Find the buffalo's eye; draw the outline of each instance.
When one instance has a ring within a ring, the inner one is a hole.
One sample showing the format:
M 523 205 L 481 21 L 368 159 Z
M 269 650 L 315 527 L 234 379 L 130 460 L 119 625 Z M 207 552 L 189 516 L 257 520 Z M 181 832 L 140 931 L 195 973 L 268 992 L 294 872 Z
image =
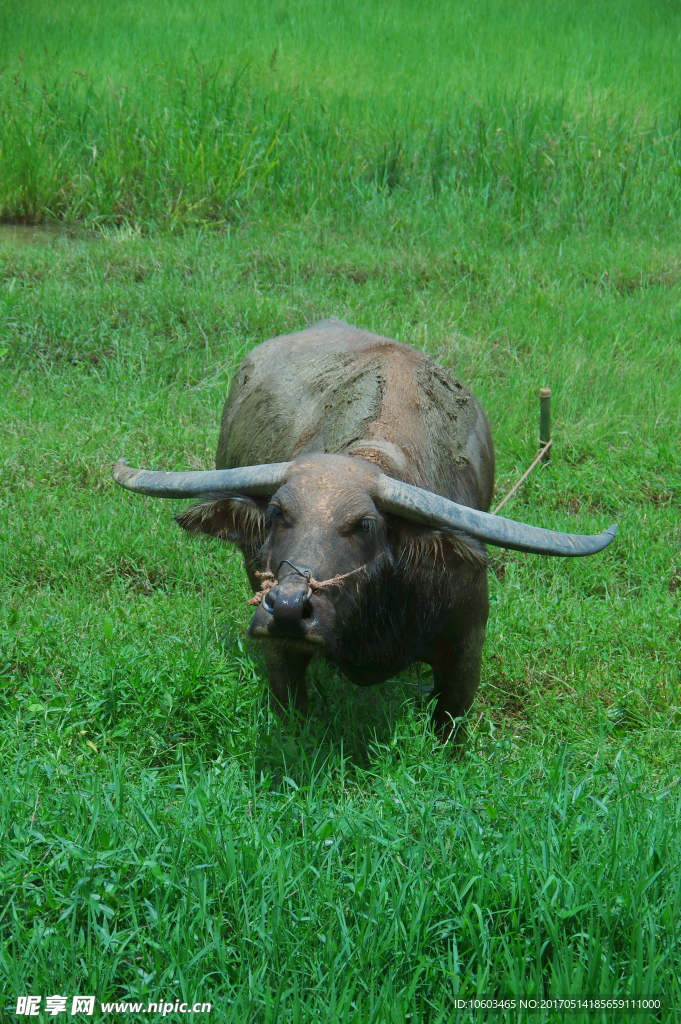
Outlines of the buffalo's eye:
M 373 532 L 375 528 L 375 520 L 370 517 L 366 517 L 357 524 L 357 529 L 364 534 L 369 534 Z
M 266 511 L 266 523 L 269 524 L 282 520 L 284 516 L 281 506 L 277 504 L 270 504 Z

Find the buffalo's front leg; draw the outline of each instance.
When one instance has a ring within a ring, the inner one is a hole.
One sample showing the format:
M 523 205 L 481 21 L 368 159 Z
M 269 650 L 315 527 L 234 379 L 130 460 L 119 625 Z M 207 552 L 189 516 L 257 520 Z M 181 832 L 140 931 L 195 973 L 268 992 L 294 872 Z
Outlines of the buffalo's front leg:
M 433 715 L 433 725 L 444 743 L 451 737 L 452 731 L 456 728 L 456 743 L 460 746 L 465 740 L 465 728 L 461 725 L 457 727 L 455 721 L 465 715 L 471 706 L 480 681 L 481 656 L 484 637 L 484 627 L 465 638 L 453 640 L 445 636 L 432 647 L 429 661 L 433 669 L 434 682 L 433 697 L 438 699 Z
M 305 676 L 311 658 L 310 654 L 289 649 L 283 644 L 267 642 L 262 644 L 273 708 L 281 718 L 285 717 L 288 711 L 293 708 L 302 716 L 308 715 L 308 700 Z
M 465 741 L 465 726 L 455 727 L 455 721 L 467 713 L 472 704 L 480 682 L 482 650 L 484 642 L 488 608 L 486 578 L 475 596 L 479 599 L 471 603 L 464 614 L 454 614 L 447 630 L 431 647 L 423 659 L 432 666 L 434 679 L 433 696 L 438 700 L 433 715 L 433 726 L 443 742 L 447 742 L 455 729 L 455 744 L 461 747 Z

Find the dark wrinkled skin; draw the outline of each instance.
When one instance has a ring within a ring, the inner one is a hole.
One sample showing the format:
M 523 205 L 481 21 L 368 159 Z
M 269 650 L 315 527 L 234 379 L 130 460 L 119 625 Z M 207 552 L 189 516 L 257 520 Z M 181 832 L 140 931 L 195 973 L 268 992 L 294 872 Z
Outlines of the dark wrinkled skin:
M 307 713 L 306 670 L 313 656 L 326 657 L 357 685 L 379 684 L 418 660 L 433 666 L 435 706 L 434 723 L 443 739 L 450 734 L 453 721 L 468 712 L 478 686 L 488 607 L 485 551 L 477 542 L 381 512 L 376 504 L 378 471 L 487 511 L 492 494 L 493 450 L 486 420 L 475 400 L 449 373 L 412 348 L 327 320 L 302 333 L 273 340 L 255 349 L 240 367 L 225 407 L 216 468 L 291 460 L 288 479 L 270 499 L 217 495 L 177 517 L 183 527 L 233 541 L 241 547 L 253 592 L 261 588 L 255 571 L 272 570 L 278 582 L 256 609 L 248 633 L 262 642 L 274 705 L 281 714 L 290 706 Z M 311 593 L 307 580 L 293 566 L 320 582 L 352 572 L 343 582 Z

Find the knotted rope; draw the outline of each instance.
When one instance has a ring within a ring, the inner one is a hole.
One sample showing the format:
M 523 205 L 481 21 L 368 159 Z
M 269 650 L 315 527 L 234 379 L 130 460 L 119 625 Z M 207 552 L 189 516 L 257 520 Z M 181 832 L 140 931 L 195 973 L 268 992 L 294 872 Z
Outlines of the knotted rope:
M 330 586 L 341 586 L 346 578 L 364 570 L 367 566 L 363 565 L 344 574 L 337 574 L 333 577 L 323 581 L 319 581 L 312 577 L 310 570 L 300 570 L 296 566 L 292 566 L 299 575 L 306 579 L 308 587 L 307 598 Z M 261 580 L 261 589 L 248 600 L 247 604 L 259 606 L 264 598 L 278 583 L 274 573 L 268 570 L 262 572 L 256 571 L 255 576 Z

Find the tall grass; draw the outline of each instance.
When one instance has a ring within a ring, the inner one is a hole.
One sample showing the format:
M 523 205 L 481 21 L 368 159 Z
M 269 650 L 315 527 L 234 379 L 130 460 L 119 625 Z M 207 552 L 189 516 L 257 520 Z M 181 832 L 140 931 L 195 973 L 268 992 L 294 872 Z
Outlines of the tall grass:
M 229 221 L 263 203 L 306 213 L 314 206 L 348 211 L 383 190 L 425 203 L 471 204 L 516 223 L 560 229 L 588 221 L 607 225 L 622 217 L 664 223 L 679 216 L 681 191 L 681 109 L 668 90 L 664 102 L 654 95 L 648 47 L 635 46 L 636 18 L 626 33 L 619 24 L 619 54 L 641 78 L 624 97 L 622 70 L 601 75 L 585 96 L 571 84 L 579 68 L 568 60 L 569 41 L 584 47 L 583 33 L 563 16 L 552 17 L 560 48 L 554 73 L 539 81 L 517 57 L 548 30 L 544 19 L 511 19 L 500 4 L 489 3 L 486 12 L 497 28 L 497 38 L 478 10 L 472 30 L 455 4 L 441 29 L 454 49 L 448 63 L 442 40 L 435 48 L 436 10 L 427 3 L 419 11 L 397 8 L 406 54 L 395 52 L 395 61 L 415 69 L 414 87 L 401 76 L 396 97 L 385 91 L 397 74 L 387 58 L 395 47 L 395 30 L 372 4 L 344 13 L 348 52 L 323 76 L 316 51 L 323 26 L 311 5 L 299 4 L 297 33 L 289 10 L 278 23 L 260 11 L 262 26 L 269 25 L 273 47 L 267 59 L 249 36 L 255 24 L 214 25 L 219 8 L 208 6 L 192 31 L 185 26 L 183 58 L 164 59 L 168 46 L 159 17 L 139 15 L 140 48 L 147 62 L 132 57 L 130 35 L 136 31 L 130 12 L 109 24 L 87 9 L 101 33 L 102 62 L 97 62 L 82 10 L 67 34 L 58 13 L 50 15 L 66 52 L 55 52 L 47 11 L 29 31 L 32 53 L 19 52 L 18 14 L 5 15 L 6 40 L 17 38 L 0 79 L 0 218 L 31 223 L 50 218 L 84 221 L 90 225 L 153 222 L 161 226 Z M 660 46 L 656 71 L 667 69 L 670 86 L 678 78 L 659 24 L 653 34 Z M 225 41 L 226 51 L 217 56 L 205 22 Z M 502 38 L 515 56 L 504 74 Z M 500 64 L 480 80 L 491 53 Z M 592 10 L 592 29 L 607 27 Z M 372 34 L 380 49 L 375 60 L 369 47 Z M 362 37 L 360 26 L 378 22 Z M 377 26 L 383 25 L 383 44 L 376 38 Z M 462 86 L 474 82 L 478 96 Z M 679 23 L 667 12 L 670 29 Z M 609 52 L 611 70 L 618 53 Z

